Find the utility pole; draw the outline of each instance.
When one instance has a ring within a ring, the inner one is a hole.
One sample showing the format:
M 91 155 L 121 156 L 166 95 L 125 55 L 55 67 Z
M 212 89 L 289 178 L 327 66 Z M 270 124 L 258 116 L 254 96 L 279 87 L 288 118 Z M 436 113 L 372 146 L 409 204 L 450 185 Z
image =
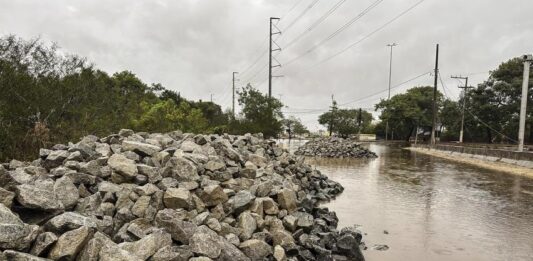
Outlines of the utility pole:
M 433 114 L 432 127 L 430 144 L 432 147 L 435 146 L 436 142 L 436 135 L 437 113 L 437 106 L 436 102 L 437 96 L 438 73 L 439 73 L 438 67 L 439 57 L 439 44 L 437 44 L 436 47 L 436 57 L 434 73 L 435 75 L 434 81 L 433 102 Z
M 387 44 L 388 47 L 390 47 L 390 59 L 389 70 L 388 89 L 388 97 L 387 101 L 390 100 L 391 83 L 392 75 L 392 65 L 393 51 L 393 47 L 397 46 L 399 44 L 395 43 L 391 43 L 393 44 Z M 387 118 L 386 125 L 386 132 L 385 139 L 387 142 L 388 138 L 389 122 L 389 121 Z
M 533 60 L 533 55 L 523 55 L 524 64 L 523 81 L 522 88 L 522 92 L 520 112 L 519 132 L 518 137 L 519 144 L 518 145 L 518 151 L 523 153 L 524 146 L 524 142 L 525 128 L 527 103 L 528 95 L 529 75 L 531 64 Z
M 359 108 L 358 121 L 358 139 L 360 140 L 362 125 L 362 108 Z
M 459 143 L 463 143 L 464 129 L 464 122 L 465 114 L 466 102 L 468 90 L 469 89 L 473 88 L 474 87 L 469 87 L 468 84 L 469 77 L 457 76 L 451 76 L 451 78 L 456 79 L 460 79 L 465 80 L 465 86 L 463 87 L 458 87 L 462 89 L 463 89 L 463 104 L 462 108 L 461 127 L 460 132 Z
M 210 97 L 210 101 L 212 104 L 213 100 L 213 95 L 211 92 Z
M 331 111 L 331 117 L 329 127 L 330 137 L 332 136 L 333 132 L 334 121 L 335 113 L 337 109 L 336 101 L 334 100 L 334 96 L 332 93 L 331 97 L 332 101 L 332 106 L 329 108 L 331 108 L 330 113 Z
M 271 61 L 276 59 L 271 54 L 275 51 L 281 51 L 281 48 L 273 41 L 272 36 L 277 34 L 281 34 L 281 32 L 276 26 L 277 32 L 273 32 L 273 26 L 275 27 L 272 22 L 275 20 L 280 20 L 280 18 L 270 17 L 270 23 L 269 44 L 269 79 L 268 77 L 269 85 L 269 91 L 268 89 L 269 98 L 272 97 L 272 77 L 273 79 L 272 73 L 272 69 L 275 67 L 279 67 L 281 66 L 278 61 L 278 64 L 273 66 Z M 272 49 L 273 45 L 274 43 L 277 47 L 276 49 Z
M 232 113 L 234 119 L 235 117 L 235 84 L 236 78 L 235 80 L 235 75 L 239 73 L 237 72 L 233 72 L 233 78 L 232 83 L 233 81 L 232 94 Z

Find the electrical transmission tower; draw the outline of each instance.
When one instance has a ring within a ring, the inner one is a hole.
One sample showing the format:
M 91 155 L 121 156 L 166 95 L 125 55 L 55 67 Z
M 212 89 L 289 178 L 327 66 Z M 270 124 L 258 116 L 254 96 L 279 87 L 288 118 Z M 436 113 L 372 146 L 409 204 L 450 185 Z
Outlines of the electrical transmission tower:
M 272 97 L 272 78 L 275 77 L 282 77 L 280 76 L 273 76 L 272 73 L 272 69 L 276 67 L 281 67 L 281 64 L 275 58 L 272 54 L 277 51 L 281 51 L 281 49 L 279 45 L 272 39 L 273 36 L 277 34 L 281 34 L 281 30 L 274 25 L 272 21 L 279 20 L 280 20 L 280 18 L 270 17 L 270 23 L 269 44 L 269 79 L 268 77 L 269 85 L 269 98 Z M 277 64 L 275 65 L 272 64 L 272 60 L 275 60 Z M 273 45 L 275 45 L 276 49 L 273 49 Z M 273 31 L 273 26 L 276 30 L 277 31 Z
M 464 120 L 465 114 L 466 102 L 468 90 L 469 89 L 473 88 L 474 87 L 469 87 L 468 84 L 469 77 L 457 76 L 451 76 L 451 78 L 456 79 L 460 79 L 465 80 L 465 86 L 463 87 L 458 87 L 462 89 L 463 89 L 463 101 L 462 112 L 461 125 L 459 141 L 461 143 L 463 143 L 464 129 Z

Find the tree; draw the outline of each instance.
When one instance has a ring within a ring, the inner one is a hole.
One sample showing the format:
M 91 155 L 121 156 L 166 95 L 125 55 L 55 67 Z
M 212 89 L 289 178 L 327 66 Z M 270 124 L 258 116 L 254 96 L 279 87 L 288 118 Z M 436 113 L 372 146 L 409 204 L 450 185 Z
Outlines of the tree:
M 461 126 L 462 108 L 459 104 L 460 103 L 447 99 L 442 102 L 444 103 L 440 112 L 440 116 L 441 122 L 444 127 L 444 131 L 442 135 L 441 139 L 448 140 L 458 140 L 459 135 Z
M 283 115 L 281 111 L 283 105 L 278 99 L 264 95 L 249 84 L 238 92 L 239 97 L 238 100 L 239 104 L 242 108 L 241 114 L 241 118 L 235 120 L 230 123 L 230 130 L 234 133 L 244 133 L 248 132 L 253 133 L 262 133 L 267 137 L 273 137 L 279 134 L 282 130 L 282 123 Z
M 283 125 L 286 130 L 289 134 L 289 137 L 292 137 L 293 134 L 298 135 L 308 134 L 309 132 L 305 125 L 303 125 L 300 119 L 293 116 L 291 116 L 288 118 L 283 120 Z
M 426 86 L 428 87 L 416 87 L 409 89 L 406 93 L 396 95 L 387 100 L 382 100 L 375 106 L 376 110 L 382 110 L 380 117 L 382 122 L 389 121 L 389 125 L 396 137 L 401 137 L 406 140 L 409 140 L 417 127 L 417 126 L 426 130 L 430 130 L 432 125 L 432 113 L 433 91 L 433 87 Z M 437 94 L 437 105 L 439 111 L 442 104 L 442 95 L 439 91 Z
M 522 58 L 514 58 L 503 63 L 495 70 L 491 72 L 489 78 L 470 91 L 466 97 L 465 129 L 464 136 L 464 141 L 483 142 L 491 143 L 496 142 L 511 142 L 518 139 L 517 134 L 521 96 L 523 69 Z M 459 101 L 455 102 L 450 102 L 449 106 L 445 105 L 441 114 L 446 131 L 446 137 L 454 136 L 457 137 L 460 129 L 460 115 L 458 115 L 457 110 L 461 110 L 464 97 L 460 97 Z M 533 142 L 533 110 L 532 106 L 528 106 L 526 118 L 526 142 Z M 533 93 L 531 89 L 533 86 L 533 82 L 530 80 L 529 90 L 529 100 L 533 99 Z M 533 71 L 529 77 L 533 78 Z
M 180 105 L 176 105 L 174 101 L 169 99 L 170 100 L 159 101 L 153 104 L 145 102 L 140 106 L 143 108 L 143 113 L 139 119 L 134 121 L 134 128 L 138 130 L 153 132 L 169 132 L 175 130 L 181 130 L 187 132 L 191 132 L 195 133 L 206 132 L 208 127 L 208 122 L 202 114 L 201 110 L 193 108 L 187 103 L 181 103 Z
M 60 143 L 77 140 L 81 137 L 90 134 L 103 136 L 118 132 L 122 128 L 163 132 L 177 129 L 193 132 L 225 131 L 226 117 L 219 106 L 213 103 L 188 101 L 175 92 L 164 88 L 161 84 L 146 84 L 133 73 L 128 71 L 117 72 L 111 76 L 86 63 L 84 58 L 64 53 L 55 45 L 45 43 L 38 39 L 26 40 L 13 36 L 0 37 L 0 105 L 0 160 L 5 161 L 13 158 L 24 159 L 33 159 L 40 148 Z
M 361 132 L 365 132 L 365 130 L 369 130 L 369 128 L 373 119 L 372 114 L 364 110 L 354 109 L 335 109 L 319 116 L 319 123 L 325 126 L 327 126 L 330 131 L 338 134 L 344 137 Z
M 305 125 L 304 126 L 300 119 L 296 118 L 296 120 L 294 121 L 292 129 L 294 134 L 300 135 L 309 134 L 310 132 Z
M 497 141 L 509 141 L 494 131 L 500 132 L 512 139 L 517 140 L 517 134 L 519 118 L 523 71 L 523 66 L 521 58 L 515 58 L 501 64 L 497 69 L 491 72 L 489 79 L 478 85 L 476 89 L 471 90 L 467 100 L 471 113 L 487 124 L 486 125 L 475 119 L 469 113 L 467 123 L 468 129 L 476 133 L 476 137 L 469 137 L 470 140 L 481 140 L 490 143 Z M 532 106 L 528 106 L 526 120 L 526 134 L 526 142 L 533 140 L 533 128 L 531 128 L 533 121 L 533 110 Z M 533 96 L 532 90 L 533 84 L 530 80 L 529 87 L 529 101 Z M 529 76 L 533 77 L 533 71 Z

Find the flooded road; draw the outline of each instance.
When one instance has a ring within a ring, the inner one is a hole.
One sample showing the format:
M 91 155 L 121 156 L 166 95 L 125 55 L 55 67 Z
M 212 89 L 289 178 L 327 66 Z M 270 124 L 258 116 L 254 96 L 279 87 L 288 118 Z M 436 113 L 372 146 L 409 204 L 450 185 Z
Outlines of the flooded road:
M 372 144 L 368 147 L 379 155 L 379 159 L 305 159 L 332 179 L 339 182 L 345 187 L 345 191 L 335 200 L 325 205 L 336 212 L 339 218 L 339 228 L 356 224 L 361 226 L 361 230 L 365 233 L 364 240 L 369 249 L 363 252 L 368 260 L 425 260 L 469 260 L 533 260 L 533 179 L 490 171 L 437 158 L 382 145 Z M 386 251 L 369 250 L 373 244 L 386 244 L 391 248 Z M 291 149 L 297 145 L 293 141 Z

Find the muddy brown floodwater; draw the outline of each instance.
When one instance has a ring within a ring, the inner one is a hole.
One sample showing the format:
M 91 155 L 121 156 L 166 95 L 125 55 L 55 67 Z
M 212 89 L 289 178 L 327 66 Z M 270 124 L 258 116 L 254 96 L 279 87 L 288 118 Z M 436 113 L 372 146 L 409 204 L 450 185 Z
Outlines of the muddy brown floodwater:
M 465 260 L 469 261 L 504 260 L 533 260 L 533 179 L 486 170 L 404 150 L 398 147 L 371 144 L 367 146 L 380 156 L 376 159 L 329 159 L 307 158 L 307 162 L 312 164 L 332 179 L 339 182 L 345 187 L 345 191 L 335 200 L 325 205 L 336 212 L 339 218 L 339 228 L 357 224 L 365 234 L 364 240 L 369 249 L 363 252 L 368 261 L 406 260 L 415 261 Z M 386 244 L 391 248 L 386 251 L 369 250 L 375 244 Z M 300 143 L 291 142 L 291 151 Z

